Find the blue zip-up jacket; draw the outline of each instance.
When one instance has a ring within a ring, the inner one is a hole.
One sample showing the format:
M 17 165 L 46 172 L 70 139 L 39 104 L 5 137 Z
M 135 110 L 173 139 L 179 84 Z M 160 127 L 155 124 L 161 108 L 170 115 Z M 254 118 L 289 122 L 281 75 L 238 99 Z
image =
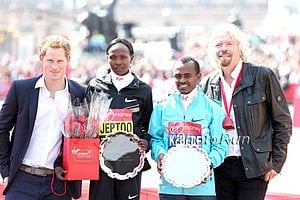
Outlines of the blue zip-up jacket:
M 223 162 L 227 152 L 228 146 L 226 142 L 225 131 L 222 127 L 222 122 L 225 115 L 220 105 L 205 96 L 198 86 L 198 91 L 192 102 L 185 111 L 180 92 L 175 92 L 169 95 L 166 100 L 156 105 L 152 113 L 149 128 L 149 133 L 152 138 L 150 143 L 151 145 L 151 157 L 156 161 L 161 153 L 167 154 L 168 150 L 168 135 L 167 131 L 169 122 L 192 122 L 201 124 L 202 130 L 202 147 L 208 154 L 208 156 L 214 168 L 218 166 Z M 159 187 L 159 193 L 162 194 L 188 195 L 197 196 L 210 196 L 215 195 L 214 177 L 213 174 L 207 178 L 207 183 L 190 188 L 181 188 L 173 186 L 173 185 L 165 180 L 163 176 L 160 177 L 162 182 Z M 196 171 L 191 173 L 197 173 Z

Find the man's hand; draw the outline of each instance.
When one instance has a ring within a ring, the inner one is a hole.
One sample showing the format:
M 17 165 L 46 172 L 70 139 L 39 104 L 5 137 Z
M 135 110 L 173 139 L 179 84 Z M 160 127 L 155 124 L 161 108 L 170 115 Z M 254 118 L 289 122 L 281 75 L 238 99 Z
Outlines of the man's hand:
M 207 183 L 207 179 L 210 178 L 211 178 L 212 174 L 212 170 L 214 169 L 211 168 L 210 172 L 208 176 L 209 177 L 204 178 L 201 183 L 202 184 L 203 184 Z
M 54 171 L 55 171 L 55 174 L 58 179 L 62 181 L 67 180 L 64 178 L 64 174 L 68 172 L 61 167 L 56 167 Z
M 161 153 L 158 158 L 157 163 L 157 169 L 160 175 L 162 175 L 162 161 L 165 155 L 166 154 Z
M 278 173 L 274 170 L 273 169 L 271 170 L 264 175 L 264 180 L 267 182 L 274 178 L 276 176 L 277 176 Z

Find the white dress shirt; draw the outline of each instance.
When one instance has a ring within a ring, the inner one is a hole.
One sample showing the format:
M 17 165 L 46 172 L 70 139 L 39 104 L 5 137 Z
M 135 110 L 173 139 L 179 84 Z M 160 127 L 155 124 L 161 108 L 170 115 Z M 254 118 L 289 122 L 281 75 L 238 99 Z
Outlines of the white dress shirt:
M 225 81 L 222 71 L 221 74 L 221 81 L 222 81 L 225 94 L 226 97 L 227 107 L 229 110 L 230 103 L 232 100 L 232 95 L 234 91 L 234 87 L 236 83 L 237 79 L 241 69 L 242 69 L 242 64 L 241 60 L 233 71 L 232 70 L 231 77 L 234 79 L 231 84 L 229 84 Z M 240 156 L 241 154 L 239 143 L 239 138 L 236 129 L 232 129 L 230 130 L 226 130 L 227 134 L 229 134 L 230 138 L 230 140 L 228 148 L 228 152 L 227 157 L 230 156 Z M 234 127 L 236 127 L 235 117 L 233 108 L 231 108 L 230 115 L 233 121 Z M 222 99 L 222 107 L 226 114 L 226 112 L 224 104 L 224 102 Z
M 66 80 L 66 85 L 65 89 L 61 90 L 55 92 L 54 98 L 50 98 L 50 93 L 46 87 L 44 81 L 44 77 L 42 77 L 36 82 L 35 88 L 39 88 L 40 92 L 39 92 L 37 113 L 32 135 L 28 149 L 23 160 L 23 164 L 36 167 L 45 167 L 50 169 L 54 169 L 54 163 L 58 156 L 60 152 L 62 140 L 62 136 L 63 122 L 67 114 L 67 110 L 69 99 L 68 85 Z

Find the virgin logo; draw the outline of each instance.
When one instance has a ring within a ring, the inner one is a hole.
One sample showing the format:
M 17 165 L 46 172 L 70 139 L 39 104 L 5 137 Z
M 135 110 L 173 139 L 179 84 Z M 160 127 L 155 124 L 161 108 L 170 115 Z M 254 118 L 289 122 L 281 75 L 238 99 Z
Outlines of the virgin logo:
M 168 127 L 168 132 L 171 134 L 178 134 L 183 133 L 184 128 L 184 124 L 181 122 L 169 122 Z
M 132 110 L 126 109 L 111 109 L 108 111 L 107 118 L 106 116 L 107 121 L 131 121 L 132 119 Z
M 113 121 L 114 117 L 114 113 L 112 109 L 109 109 L 107 116 L 107 121 Z
M 71 151 L 72 153 L 72 155 L 73 153 L 75 157 L 78 158 L 90 159 L 93 155 L 92 156 L 92 151 L 89 149 L 82 149 L 74 147 Z

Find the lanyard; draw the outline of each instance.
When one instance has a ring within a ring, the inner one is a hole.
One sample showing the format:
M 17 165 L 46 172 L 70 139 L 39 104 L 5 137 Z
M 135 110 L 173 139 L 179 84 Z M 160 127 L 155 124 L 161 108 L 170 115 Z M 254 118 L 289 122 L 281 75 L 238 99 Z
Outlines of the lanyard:
M 221 91 L 222 99 L 223 97 L 224 106 L 227 116 L 230 116 L 230 114 L 232 107 L 232 97 L 231 99 L 229 107 L 229 110 L 228 107 L 227 101 L 226 99 L 224 87 L 222 81 L 220 81 Z M 233 90 L 234 92 L 241 79 L 242 75 L 243 67 L 242 67 L 238 75 L 236 82 L 234 86 L 234 90 Z

